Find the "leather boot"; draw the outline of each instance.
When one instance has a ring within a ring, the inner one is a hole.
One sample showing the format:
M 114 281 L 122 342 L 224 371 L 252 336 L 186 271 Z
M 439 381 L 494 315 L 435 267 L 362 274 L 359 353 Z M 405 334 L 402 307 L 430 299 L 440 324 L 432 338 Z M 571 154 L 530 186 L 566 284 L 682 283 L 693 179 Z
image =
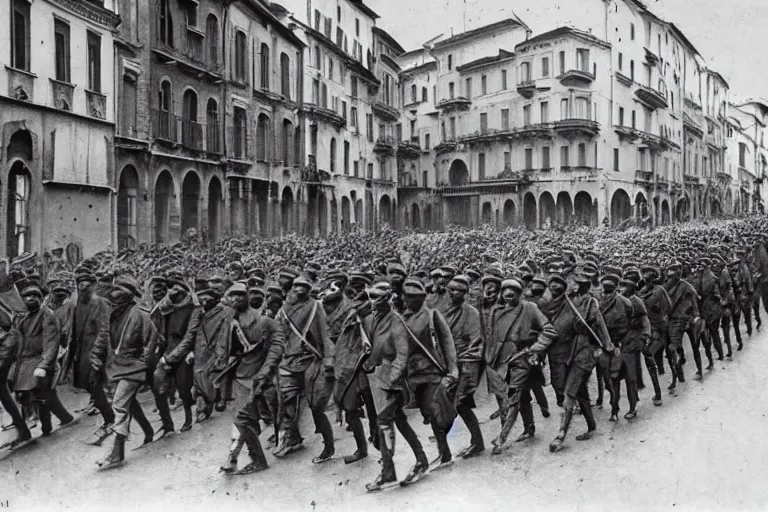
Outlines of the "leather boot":
M 335 452 L 332 427 L 327 417 L 323 411 L 317 412 L 313 411 L 313 417 L 315 421 L 316 429 L 322 436 L 324 444 L 324 448 L 319 455 L 312 459 L 312 462 L 316 464 L 320 464 L 331 460 Z
M 549 445 L 550 452 L 556 452 L 562 450 L 563 444 L 567 434 L 572 419 L 573 413 L 572 409 L 566 408 L 561 414 L 561 420 L 559 432 L 553 441 Z
M 95 446 L 100 446 L 113 432 L 113 424 L 104 424 L 97 429 L 87 443 L 87 444 Z
M 240 437 L 231 439 L 231 442 L 226 462 L 220 467 L 220 471 L 227 473 L 231 473 L 235 471 L 237 467 L 237 460 L 240 452 L 244 443 L 244 442 Z
M 368 456 L 367 441 L 361 418 L 356 414 L 348 414 L 347 420 L 352 428 L 357 447 L 355 452 L 350 456 L 345 456 L 344 459 L 345 464 L 350 464 L 362 460 Z
M 532 425 L 525 426 L 523 432 L 514 442 L 521 442 L 533 438 L 535 434 L 535 424 L 530 424 Z
M 184 410 L 185 420 L 181 428 L 180 427 L 180 432 L 186 432 L 192 428 L 193 418 L 192 407 L 186 403 L 183 404 Z
M 101 469 L 109 469 L 117 467 L 124 463 L 124 449 L 126 438 L 125 436 L 118 434 L 115 439 L 111 453 L 108 456 L 105 460 L 97 463 Z
M 646 365 L 651 379 L 654 392 L 653 402 L 655 406 L 661 405 L 661 390 L 660 386 L 656 367 L 655 362 L 652 357 L 646 357 Z
M 519 405 L 516 404 L 510 407 L 505 421 L 497 438 L 491 440 L 494 447 L 492 450 L 492 455 L 498 455 L 502 453 L 504 444 L 505 444 L 510 433 L 516 421 L 519 411 Z
M 434 468 L 434 470 L 447 468 L 453 465 L 452 454 L 447 439 L 447 432 L 446 432 L 432 424 L 433 435 L 434 435 L 438 449 L 439 455 L 429 465 Z
M 366 488 L 368 492 L 374 492 L 382 490 L 385 485 L 389 483 L 396 482 L 397 478 L 393 458 L 395 451 L 395 432 L 391 426 L 382 426 L 379 433 L 381 456 L 382 454 L 382 471 L 373 482 L 366 484 Z
M 471 458 L 480 454 L 484 451 L 484 442 L 481 430 L 476 416 L 470 407 L 460 406 L 458 412 L 470 433 L 471 438 L 469 446 L 460 452 L 457 456 L 464 459 Z
M 582 405 L 582 413 L 585 420 L 587 424 L 587 431 L 583 433 L 576 436 L 575 439 L 579 441 L 583 441 L 591 439 L 596 429 L 596 423 L 591 408 L 584 409 Z
M 240 475 L 254 473 L 268 468 L 268 464 L 259 439 L 260 429 L 257 422 L 255 426 L 249 423 L 247 426 L 237 426 L 239 432 L 248 449 L 249 454 L 251 458 L 251 462 L 242 469 L 234 474 Z

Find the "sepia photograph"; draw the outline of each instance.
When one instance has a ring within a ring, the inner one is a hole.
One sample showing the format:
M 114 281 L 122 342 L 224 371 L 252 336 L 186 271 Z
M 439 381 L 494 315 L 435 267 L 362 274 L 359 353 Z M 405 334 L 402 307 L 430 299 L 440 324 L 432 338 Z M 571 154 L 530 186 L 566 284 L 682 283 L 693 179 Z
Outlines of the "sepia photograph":
M 768 363 L 768 153 L 768 2 L 756 0 L 0 0 L 0 303 L 0 511 L 191 512 L 212 510 L 325 512 L 496 511 L 768 511 L 767 389 L 760 384 Z

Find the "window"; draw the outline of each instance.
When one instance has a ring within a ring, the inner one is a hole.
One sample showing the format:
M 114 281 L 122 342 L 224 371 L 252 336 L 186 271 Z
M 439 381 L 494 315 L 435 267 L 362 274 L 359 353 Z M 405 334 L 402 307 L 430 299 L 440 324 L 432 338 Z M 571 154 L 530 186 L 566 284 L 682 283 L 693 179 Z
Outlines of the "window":
M 428 170 L 427 172 L 426 170 L 422 172 L 422 185 L 423 187 L 427 187 L 428 185 Z
M 451 140 L 455 140 L 456 136 L 456 118 L 451 116 L 450 121 L 450 134 Z
M 525 162 L 525 170 L 528 170 L 533 169 L 533 149 L 531 148 L 526 148 L 524 154 Z
M 636 112 L 634 109 L 632 112 L 631 123 L 631 125 L 633 129 L 636 129 Z
M 480 116 L 480 130 L 483 134 L 487 133 L 488 129 L 487 117 L 487 113 L 481 113 Z
M 565 52 L 560 50 L 559 55 L 559 71 L 561 75 L 565 73 Z
M 455 83 L 451 82 L 449 84 L 449 98 L 452 99 L 454 98 L 455 88 L 454 84 Z
M 541 118 L 540 122 L 543 123 L 547 123 L 549 122 L 548 113 L 548 102 L 541 102 L 540 107 L 540 114 Z
M 359 177 L 359 162 L 358 160 L 354 160 L 353 163 L 353 176 L 357 178 Z
M 218 36 L 219 38 L 218 29 L 218 19 L 211 13 L 206 20 L 206 36 L 205 36 L 207 47 L 208 60 L 211 67 L 218 67 Z
M 347 119 L 348 121 L 347 114 L 347 102 L 343 100 L 342 99 L 341 104 L 342 116 L 346 125 Z
M 358 125 L 357 114 L 357 108 L 355 107 L 351 107 L 350 110 L 350 114 L 351 120 L 350 118 L 351 127 L 355 129 L 356 132 L 357 130 Z
M 618 148 L 614 148 L 613 153 L 613 161 L 614 171 L 618 171 L 620 170 L 619 163 L 619 150 Z
M 349 175 L 349 171 L 350 149 L 350 145 L 348 141 L 344 141 L 344 159 L 343 163 L 344 167 L 343 170 L 345 175 Z
M 344 39 L 344 34 L 343 30 L 339 27 L 337 27 L 336 32 L 336 42 L 337 46 L 342 47 Z
M 379 132 L 379 138 L 385 138 L 387 134 L 386 133 L 386 128 L 385 124 L 381 123 L 380 123 L 378 128 Z
M 432 98 L 433 96 L 433 102 L 436 102 L 437 100 L 437 96 L 436 91 L 437 85 L 433 86 L 433 93 Z
M 322 66 L 322 54 L 319 46 L 315 45 L 314 50 L 314 67 L 318 69 L 319 70 L 321 70 Z
M 11 47 L 12 64 L 13 68 L 29 71 L 30 67 L 29 51 L 30 45 L 30 4 L 25 0 L 12 0 L 13 12 Z
M 527 105 L 523 107 L 523 122 L 524 126 L 527 126 L 531 124 L 531 105 Z
M 320 83 L 318 79 L 313 79 L 312 88 L 312 101 L 315 105 L 319 105 L 320 97 Z
M 281 94 L 286 98 L 290 100 L 291 98 L 291 89 L 290 84 L 291 80 L 290 75 L 290 59 L 287 54 L 281 53 L 280 59 L 281 77 Z
M 422 91 L 421 92 L 422 96 L 421 101 L 423 102 L 427 102 L 428 100 L 428 91 L 426 87 L 422 87 Z
M 323 32 L 326 37 L 330 39 L 332 35 L 331 36 L 332 24 L 332 19 L 330 18 L 325 18 L 324 21 L 324 28 Z
M 634 73 L 634 62 L 632 59 L 630 62 L 630 79 L 634 81 L 635 74 Z
M 262 43 L 260 47 L 260 86 L 262 89 L 269 90 L 269 86 L 270 66 L 270 55 L 269 57 L 270 50 L 268 44 Z
M 338 5 L 337 8 L 337 21 L 340 23 L 342 20 L 342 9 L 340 5 Z
M 630 24 L 630 34 L 631 40 L 635 41 L 635 26 L 634 24 Z
M 624 109 L 623 107 L 619 107 L 618 115 L 619 117 L 618 122 L 619 126 L 624 126 Z
M 482 75 L 481 80 L 481 94 L 485 95 L 486 93 L 487 95 L 487 77 L 486 75 Z
M 424 144 L 424 148 L 425 150 L 429 150 L 431 145 L 430 135 L 428 132 L 426 135 L 425 133 Z
M 266 161 L 268 157 L 269 133 L 269 118 L 264 114 L 260 114 L 257 121 L 256 146 L 256 159 L 259 161 Z
M 542 77 L 549 77 L 549 59 L 548 57 L 544 57 L 541 62 L 542 64 Z
M 175 120 L 172 114 L 172 91 L 170 82 L 164 80 L 161 84 L 159 93 L 158 108 L 159 112 L 157 132 L 154 134 L 158 137 L 167 140 L 173 140 L 175 137 Z
M 357 37 L 361 36 L 360 35 L 360 21 L 357 17 L 355 20 L 355 32 Z
M 122 93 L 120 97 L 121 115 L 120 123 L 121 131 L 121 135 L 129 137 L 136 137 L 137 97 L 137 88 L 136 77 L 130 74 L 123 75 Z
M 330 147 L 330 171 L 333 175 L 336 171 L 336 154 L 337 150 L 336 143 L 336 138 L 331 138 Z
M 530 64 L 529 62 L 523 62 L 521 65 L 521 82 L 527 82 L 531 81 L 531 77 Z
M 586 167 L 586 144 L 581 142 L 578 146 L 578 165 L 582 167 Z
M 329 58 L 328 63 L 328 78 L 332 80 L 333 78 L 334 63 L 333 59 Z
M 447 136 L 446 131 L 445 121 L 442 121 L 441 124 L 441 136 L 442 140 L 446 140 Z
M 97 92 L 101 92 L 101 37 L 95 33 L 87 32 L 87 51 L 88 73 L 88 89 Z
M 449 71 L 452 70 L 452 64 L 453 60 L 452 59 L 452 55 L 448 55 L 447 60 L 447 66 Z
M 467 78 L 465 82 L 465 96 L 470 99 L 473 97 L 472 94 L 472 78 Z
M 745 143 L 739 143 L 739 167 L 746 167 L 746 153 L 747 147 Z
M 353 75 L 350 79 L 351 97 L 353 98 L 357 98 L 358 96 L 358 78 L 354 76 Z
M 284 166 L 288 166 L 291 161 L 291 152 L 293 131 L 293 127 L 291 122 L 287 120 L 283 120 L 283 128 L 281 145 L 282 153 L 282 161 Z
M 502 70 L 501 73 L 501 89 L 506 91 L 508 87 L 507 82 L 507 70 Z
M 367 140 L 372 142 L 374 137 L 373 136 L 373 115 L 371 114 L 366 114 L 366 126 Z
M 623 55 L 624 54 L 620 53 L 618 55 L 618 67 L 619 71 L 622 71 L 623 67 Z
M 414 83 L 411 87 L 411 101 L 415 103 L 417 100 L 417 87 Z
M 417 131 L 416 124 L 416 120 L 410 120 L 410 135 L 411 139 L 418 138 L 418 134 L 415 132 Z
M 562 99 L 561 102 L 561 109 L 560 118 L 561 120 L 565 120 L 570 119 L 569 99 Z
M 542 155 L 541 168 L 543 169 L 547 169 L 551 168 L 550 165 L 550 149 L 548 146 L 544 146 L 543 148 L 542 146 Z
M 314 12 L 314 26 L 315 30 L 320 31 L 321 15 L 320 11 L 316 9 Z
M 247 38 L 245 32 L 237 30 L 235 40 L 235 79 L 241 82 L 245 82 L 246 78 L 247 62 L 246 64 L 247 56 Z
M 511 170 L 511 152 L 507 151 L 505 152 L 504 153 L 504 170 Z
M 569 167 L 569 159 L 570 147 L 568 146 L 561 146 L 560 153 L 560 166 L 563 167 Z
M 588 49 L 577 49 L 577 69 L 587 73 L 591 72 L 590 71 L 590 53 Z
M 170 47 L 174 47 L 173 25 L 172 16 L 169 4 L 171 0 L 160 0 L 158 21 L 159 23 L 159 32 L 160 42 Z
M 327 86 L 324 82 L 321 85 L 321 106 L 324 108 L 328 108 L 328 101 Z
M 68 24 L 61 20 L 55 18 L 54 22 L 55 28 L 55 45 L 56 79 L 65 82 L 70 82 L 70 28 Z
M 575 103 L 575 119 L 590 119 L 590 104 L 588 98 L 576 98 Z
M 510 109 L 506 108 L 501 110 L 501 126 L 502 130 L 509 130 L 509 110 Z
M 485 178 L 485 162 L 486 164 L 485 158 L 485 154 L 483 153 L 479 153 L 478 156 L 478 179 L 480 180 L 484 180 Z
M 234 126 L 233 149 L 236 158 L 245 158 L 246 151 L 247 131 L 247 121 L 246 112 L 244 108 L 234 107 Z
M 189 1 L 186 5 L 186 16 L 187 26 L 192 28 L 197 27 L 197 16 L 198 6 L 195 1 Z

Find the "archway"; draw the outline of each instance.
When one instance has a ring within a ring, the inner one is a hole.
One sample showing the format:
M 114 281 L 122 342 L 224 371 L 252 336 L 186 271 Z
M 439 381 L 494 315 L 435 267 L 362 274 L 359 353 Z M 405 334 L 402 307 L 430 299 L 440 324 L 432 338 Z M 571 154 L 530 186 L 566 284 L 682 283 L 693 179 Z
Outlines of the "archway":
M 490 202 L 486 202 L 482 204 L 481 217 L 481 225 L 490 225 L 492 222 L 492 217 L 493 213 L 492 206 Z
M 324 191 L 320 190 L 318 197 L 318 227 L 319 235 L 323 237 L 327 236 L 328 232 L 328 200 Z
M 421 227 L 421 219 L 419 206 L 415 202 L 411 208 L 411 228 L 414 230 L 419 230 Z
M 725 206 L 726 212 L 730 214 L 733 213 L 733 201 L 731 188 L 726 191 L 725 198 Z
M 222 186 L 218 177 L 214 176 L 210 181 L 208 189 L 208 204 L 207 208 L 208 218 L 208 240 L 214 242 L 218 241 L 221 235 L 221 224 L 222 194 Z
M 533 194 L 529 192 L 525 194 L 524 201 L 523 209 L 524 223 L 527 229 L 536 229 L 537 209 L 537 205 L 536 200 Z
M 191 171 L 185 176 L 182 186 L 182 235 L 186 235 L 188 230 L 198 228 L 198 214 L 200 194 L 200 180 L 198 176 L 195 172 Z
M 365 220 L 364 224 L 366 229 L 370 231 L 374 230 L 374 224 L 375 217 L 374 213 L 375 207 L 373 195 L 371 190 L 366 190 L 365 197 Z
M 576 194 L 574 201 L 574 212 L 576 225 L 585 226 L 593 225 L 597 222 L 593 218 L 593 202 L 589 193 L 581 191 Z
M 464 161 L 460 159 L 455 159 L 452 163 L 449 170 L 449 184 L 452 186 L 462 186 L 469 183 L 469 172 L 467 166 Z
M 355 203 L 354 209 L 355 221 L 355 225 L 357 229 L 361 229 L 363 226 L 363 199 L 358 199 Z
M 349 198 L 345 196 L 341 200 L 342 219 L 342 223 L 341 228 L 342 232 L 349 232 L 351 225 L 351 206 Z
M 118 189 L 117 200 L 117 221 L 118 249 L 136 248 L 138 239 L 137 228 L 137 215 L 138 175 L 135 169 L 132 165 L 128 165 L 121 172 Z
M 712 217 L 718 217 L 722 215 L 722 211 L 721 207 L 720 202 L 716 197 L 712 196 L 709 201 L 710 215 Z
M 509 199 L 504 202 L 503 212 L 504 226 L 511 226 L 515 224 L 516 216 L 516 209 L 514 201 Z
M 391 201 L 388 195 L 384 194 L 381 198 L 379 204 L 379 209 L 380 227 L 386 226 L 388 227 L 392 227 L 391 205 Z
M 567 225 L 572 222 L 573 210 L 573 204 L 568 192 L 560 192 L 557 197 L 557 223 L 563 225 Z
M 432 211 L 432 207 L 429 203 L 424 207 L 423 216 L 423 230 L 427 231 L 435 229 L 433 224 Z
M 290 187 L 286 186 L 283 190 L 281 197 L 281 225 L 284 233 L 287 233 L 293 230 L 294 226 L 293 225 L 293 210 L 294 204 L 293 193 Z
M 675 220 L 678 222 L 683 222 L 687 221 L 690 211 L 690 201 L 687 195 L 679 199 L 675 207 Z
M 7 219 L 7 232 L 6 236 L 7 250 L 7 256 L 12 259 L 30 251 L 31 244 L 29 214 L 29 204 L 32 196 L 30 171 L 22 161 L 18 160 L 13 164 L 9 173 L 8 184 Z
M 335 234 L 339 231 L 338 223 L 339 219 L 338 201 L 334 197 L 331 201 L 331 232 Z
M 556 222 L 556 205 L 553 197 L 548 191 L 541 194 L 539 201 L 539 227 L 543 227 L 550 226 Z
M 641 221 L 649 216 L 649 211 L 648 202 L 645 196 L 642 192 L 638 192 L 635 199 L 635 216 L 637 220 Z
M 613 195 L 611 202 L 611 225 L 615 227 L 625 220 L 632 216 L 632 208 L 629 196 L 623 189 L 618 189 Z
M 155 184 L 154 198 L 155 220 L 155 243 L 168 243 L 171 239 L 171 217 L 174 210 L 173 202 L 175 195 L 175 189 L 172 177 L 169 171 L 165 170 L 160 173 Z
M 671 219 L 670 216 L 670 206 L 668 201 L 664 198 L 661 205 L 661 221 L 662 225 L 668 225 Z

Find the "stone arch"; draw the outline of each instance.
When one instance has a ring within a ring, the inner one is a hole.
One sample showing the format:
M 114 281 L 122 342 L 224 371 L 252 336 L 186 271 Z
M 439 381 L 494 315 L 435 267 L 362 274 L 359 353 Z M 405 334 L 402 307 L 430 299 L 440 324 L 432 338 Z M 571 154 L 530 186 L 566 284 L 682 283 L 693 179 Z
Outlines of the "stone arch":
M 611 225 L 615 227 L 625 220 L 632 216 L 632 210 L 630 198 L 626 191 L 622 189 L 617 189 L 614 193 L 611 200 Z
M 687 194 L 680 198 L 677 202 L 675 206 L 675 210 L 674 214 L 676 222 L 683 222 L 688 220 L 690 213 L 691 207 L 691 203 L 690 199 Z
M 260 113 L 257 118 L 256 137 L 256 156 L 257 160 L 266 161 L 269 157 L 269 143 L 270 119 L 268 115 L 264 113 Z
M 552 194 L 546 191 L 539 196 L 539 227 L 543 227 L 547 225 L 547 220 L 552 225 L 554 225 L 556 221 L 556 205 Z
M 363 211 L 364 207 L 362 199 L 357 199 L 355 202 L 354 208 L 355 224 L 358 229 L 362 227 L 363 220 Z
M 525 226 L 529 229 L 535 229 L 537 226 L 537 202 L 535 196 L 531 192 L 527 192 L 524 197 L 523 212 L 524 222 Z
M 481 215 L 481 225 L 489 225 L 493 223 L 493 210 L 491 202 L 484 202 L 482 206 Z
M 670 223 L 671 219 L 670 206 L 668 200 L 664 199 L 661 204 L 661 225 L 667 225 Z
M 572 201 L 568 192 L 563 191 L 558 194 L 557 199 L 556 212 L 557 223 L 563 225 L 571 224 L 574 210 Z
M 21 128 L 13 132 L 8 141 L 6 156 L 6 160 L 9 161 L 13 158 L 20 158 L 28 162 L 32 161 L 34 159 L 35 147 L 35 137 L 30 131 L 24 128 Z
M 294 197 L 292 189 L 288 186 L 283 189 L 281 196 L 281 225 L 284 233 L 291 232 L 294 228 L 294 217 L 293 213 L 294 205 Z
M 349 198 L 343 195 L 341 203 L 341 212 L 342 232 L 349 232 L 351 228 L 351 202 Z
M 8 174 L 7 187 L 7 212 L 6 251 L 8 258 L 13 259 L 31 250 L 30 216 L 30 210 L 29 206 L 33 196 L 31 171 L 23 161 L 17 159 L 13 163 Z
M 422 216 L 423 217 L 422 224 L 424 230 L 426 231 L 434 229 L 432 211 L 432 204 L 427 204 L 424 208 Z
M 411 209 L 411 228 L 418 231 L 421 227 L 421 218 L 420 209 L 417 203 L 413 203 Z
M 512 199 L 507 199 L 504 204 L 503 209 L 503 219 L 504 225 L 508 227 L 513 226 L 516 222 L 516 205 Z
M 392 214 L 391 207 L 392 209 L 391 200 L 388 195 L 384 194 L 381 198 L 379 202 L 379 213 L 380 225 L 382 226 L 386 225 L 391 228 L 392 226 Z
M 641 191 L 636 194 L 635 200 L 635 216 L 637 220 L 641 220 L 649 216 L 649 207 L 647 199 L 644 193 Z
M 581 191 L 574 196 L 574 211 L 575 221 L 578 225 L 583 226 L 593 225 L 597 223 L 593 218 L 593 201 L 589 193 Z
M 449 184 L 452 186 L 461 186 L 469 183 L 469 172 L 466 163 L 460 159 L 456 159 L 451 164 L 449 171 Z
M 184 177 L 181 190 L 182 195 L 181 210 L 181 220 L 182 236 L 186 236 L 188 229 L 198 229 L 199 208 L 201 192 L 201 182 L 198 174 L 194 171 L 189 171 Z
M 365 195 L 365 220 L 364 224 L 366 230 L 374 230 L 375 221 L 375 205 L 372 190 L 366 190 Z
M 139 181 L 138 174 L 134 166 L 129 164 L 122 169 L 118 183 L 117 202 L 117 225 L 118 249 L 136 248 L 138 243 L 138 203 Z
M 171 173 L 167 170 L 163 170 L 158 175 L 155 181 L 154 193 L 155 243 L 168 243 L 173 238 L 173 222 L 177 217 L 177 213 L 175 201 L 176 195 L 174 182 Z
M 208 240 L 214 242 L 218 241 L 221 236 L 221 216 L 223 201 L 222 185 L 218 177 L 213 176 L 210 181 L 208 187 L 208 203 L 207 208 Z

